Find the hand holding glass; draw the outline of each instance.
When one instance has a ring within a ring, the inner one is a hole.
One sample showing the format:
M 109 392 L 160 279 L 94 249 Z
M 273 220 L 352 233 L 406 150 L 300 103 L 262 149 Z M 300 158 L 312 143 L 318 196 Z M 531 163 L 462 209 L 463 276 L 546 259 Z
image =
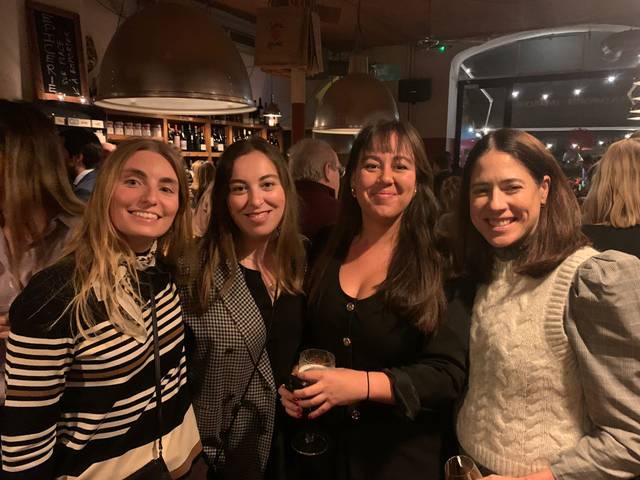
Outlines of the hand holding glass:
M 297 452 L 306 456 L 313 456 L 320 455 L 326 451 L 328 447 L 328 437 L 319 433 L 305 429 L 295 435 L 292 441 L 292 448 Z M 301 373 L 309 370 L 313 370 L 331 368 L 335 368 L 335 357 L 332 353 L 325 350 L 317 349 L 308 349 L 301 352 L 297 368 L 297 372 Z M 300 381 L 303 387 L 308 386 L 312 382 Z

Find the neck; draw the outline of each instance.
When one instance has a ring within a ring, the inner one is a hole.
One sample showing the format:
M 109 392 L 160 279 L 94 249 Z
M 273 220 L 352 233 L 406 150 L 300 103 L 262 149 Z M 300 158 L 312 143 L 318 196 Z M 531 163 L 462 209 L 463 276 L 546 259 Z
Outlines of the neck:
M 245 260 L 257 267 L 264 265 L 268 250 L 269 242 L 268 238 L 253 239 L 243 238 L 238 241 L 237 248 L 237 252 L 238 258 L 241 262 Z
M 395 244 L 400 228 L 401 216 L 389 222 L 382 222 L 378 220 L 373 220 L 363 215 L 362 222 L 362 229 L 359 235 L 361 241 L 368 245 L 381 244 Z

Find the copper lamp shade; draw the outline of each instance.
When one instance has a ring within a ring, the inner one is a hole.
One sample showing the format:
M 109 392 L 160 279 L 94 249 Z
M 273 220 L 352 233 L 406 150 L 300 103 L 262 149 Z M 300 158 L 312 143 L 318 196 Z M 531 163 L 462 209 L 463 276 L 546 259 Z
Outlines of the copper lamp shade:
M 386 86 L 371 75 L 366 73 L 351 73 L 335 82 L 326 92 L 318 106 L 313 131 L 317 133 L 356 135 L 365 124 L 383 120 L 398 120 L 399 114 L 395 100 Z
M 254 111 L 255 107 L 246 68 L 234 44 L 206 10 L 190 5 L 159 3 L 143 9 L 127 19 L 115 33 L 106 51 L 100 71 L 96 104 L 109 109 L 146 113 L 183 114 L 203 115 L 210 114 L 233 114 Z

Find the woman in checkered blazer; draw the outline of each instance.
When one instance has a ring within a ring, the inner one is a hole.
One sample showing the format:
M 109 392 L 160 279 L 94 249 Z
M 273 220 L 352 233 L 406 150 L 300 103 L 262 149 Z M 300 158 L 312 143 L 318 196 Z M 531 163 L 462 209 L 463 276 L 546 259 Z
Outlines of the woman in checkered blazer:
M 304 250 L 298 230 L 295 187 L 280 153 L 262 139 L 256 137 L 233 143 L 218 161 L 212 199 L 212 216 L 199 248 L 199 262 L 189 304 L 185 306 L 185 318 L 190 346 L 188 350 L 188 364 L 194 404 L 210 478 L 240 479 L 244 480 L 261 479 L 266 474 L 275 478 L 281 466 L 270 460 L 272 440 L 279 432 L 276 408 L 276 385 L 284 383 L 295 361 L 301 338 L 304 301 L 301 294 L 305 260 Z

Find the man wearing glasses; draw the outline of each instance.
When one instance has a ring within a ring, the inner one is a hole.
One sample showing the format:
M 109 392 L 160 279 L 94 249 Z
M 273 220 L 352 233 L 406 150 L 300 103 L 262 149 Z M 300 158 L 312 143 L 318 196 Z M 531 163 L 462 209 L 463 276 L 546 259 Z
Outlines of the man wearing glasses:
M 296 187 L 300 201 L 300 224 L 302 233 L 309 238 L 313 238 L 322 227 L 335 224 L 339 207 L 338 196 L 341 178 L 344 174 L 344 168 L 341 164 L 336 153 L 327 142 L 316 139 L 303 139 L 291 147 L 288 153 L 291 173 L 295 181 Z

